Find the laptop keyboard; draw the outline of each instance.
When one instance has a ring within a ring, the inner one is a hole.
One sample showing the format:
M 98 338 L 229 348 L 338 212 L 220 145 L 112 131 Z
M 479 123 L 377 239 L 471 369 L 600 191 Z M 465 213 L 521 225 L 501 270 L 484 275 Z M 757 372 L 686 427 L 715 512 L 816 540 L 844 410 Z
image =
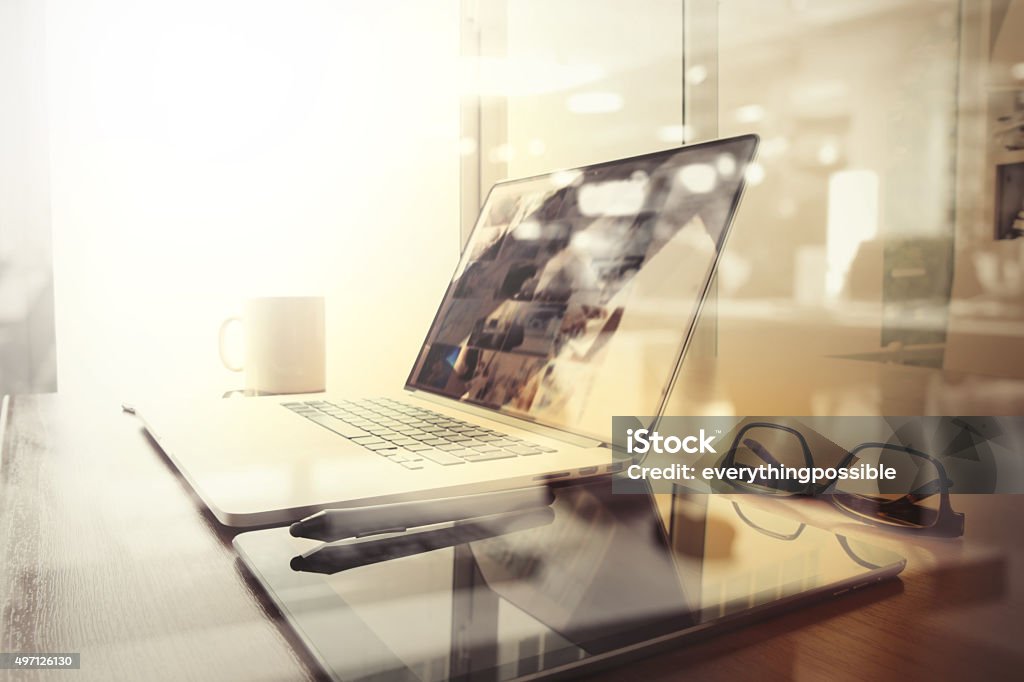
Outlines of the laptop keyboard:
M 408 469 L 423 469 L 430 462 L 444 466 L 450 466 L 556 452 L 554 448 L 539 445 L 477 425 L 468 423 L 427 409 L 390 399 L 389 398 L 331 402 L 320 400 L 281 403 L 284 407 Z

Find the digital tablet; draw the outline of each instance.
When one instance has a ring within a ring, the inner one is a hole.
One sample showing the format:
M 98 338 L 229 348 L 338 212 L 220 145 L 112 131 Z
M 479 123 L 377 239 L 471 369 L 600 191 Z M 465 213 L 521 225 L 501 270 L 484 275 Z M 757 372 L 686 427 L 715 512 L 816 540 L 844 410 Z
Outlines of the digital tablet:
M 739 497 L 680 493 L 672 495 L 613 494 L 609 479 L 556 489 L 550 514 L 536 514 L 532 522 L 515 524 L 508 533 L 345 570 L 329 575 L 292 570 L 291 559 L 316 547 L 320 543 L 292 537 L 286 528 L 248 532 L 233 540 L 242 562 L 268 593 L 313 658 L 334 680 L 515 680 L 579 674 L 586 666 L 608 666 L 671 647 L 799 604 L 857 589 L 898 575 L 906 560 L 890 551 L 763 512 Z

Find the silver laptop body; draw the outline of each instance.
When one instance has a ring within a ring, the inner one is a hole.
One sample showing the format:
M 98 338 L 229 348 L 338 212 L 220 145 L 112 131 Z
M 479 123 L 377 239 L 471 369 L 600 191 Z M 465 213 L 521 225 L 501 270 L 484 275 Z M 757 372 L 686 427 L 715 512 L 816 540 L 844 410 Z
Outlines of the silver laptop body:
M 744 174 L 757 148 L 756 136 L 741 136 L 498 184 L 490 192 L 404 387 L 363 398 L 327 393 L 200 401 L 163 398 L 140 402 L 136 410 L 145 427 L 219 521 L 229 526 L 249 527 L 290 522 L 322 509 L 475 493 L 604 474 L 615 469 L 610 446 L 612 415 L 660 415 L 686 350 L 742 192 Z

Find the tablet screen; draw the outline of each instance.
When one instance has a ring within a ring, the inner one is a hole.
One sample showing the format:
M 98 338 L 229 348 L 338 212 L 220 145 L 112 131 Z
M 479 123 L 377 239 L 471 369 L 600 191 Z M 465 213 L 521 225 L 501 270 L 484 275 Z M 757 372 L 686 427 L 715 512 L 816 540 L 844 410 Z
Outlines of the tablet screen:
M 894 553 L 765 513 L 748 501 L 716 495 L 668 496 L 612 495 L 609 480 L 557 489 L 553 518 L 532 527 L 466 544 L 325 575 L 291 571 L 288 559 L 318 544 L 290 537 L 285 528 L 247 533 L 236 538 L 236 546 L 318 662 L 337 679 L 421 680 L 470 679 L 504 680 L 570 668 L 614 657 L 626 649 L 647 645 L 671 645 L 691 633 L 809 595 L 828 593 L 898 572 L 904 560 Z

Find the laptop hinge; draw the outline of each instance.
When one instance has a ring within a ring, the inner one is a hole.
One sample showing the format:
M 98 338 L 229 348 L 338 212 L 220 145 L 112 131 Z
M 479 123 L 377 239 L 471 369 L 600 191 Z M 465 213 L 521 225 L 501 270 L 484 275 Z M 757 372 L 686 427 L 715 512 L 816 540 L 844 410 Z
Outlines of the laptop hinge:
M 492 410 L 465 403 L 445 397 L 407 387 L 406 391 L 418 398 L 441 405 L 482 418 L 498 422 L 572 445 L 586 448 L 608 446 L 605 442 L 558 429 L 534 423 L 522 418 L 496 412 Z

